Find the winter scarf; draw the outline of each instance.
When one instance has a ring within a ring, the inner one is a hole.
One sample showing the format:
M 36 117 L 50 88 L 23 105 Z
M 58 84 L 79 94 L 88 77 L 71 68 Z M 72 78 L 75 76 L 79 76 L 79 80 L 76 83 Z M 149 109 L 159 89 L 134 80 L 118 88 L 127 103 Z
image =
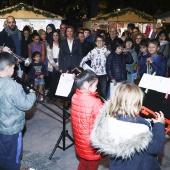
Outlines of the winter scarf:
M 18 34 L 19 40 L 21 40 L 21 33 L 17 26 L 16 26 L 14 31 L 12 30 L 7 26 L 4 28 L 8 35 L 9 36 L 14 34 Z

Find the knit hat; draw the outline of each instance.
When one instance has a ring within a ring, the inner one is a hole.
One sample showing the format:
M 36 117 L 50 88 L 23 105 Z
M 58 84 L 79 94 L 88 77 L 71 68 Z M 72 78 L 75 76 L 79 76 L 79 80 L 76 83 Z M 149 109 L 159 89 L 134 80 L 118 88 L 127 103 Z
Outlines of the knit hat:
M 38 32 L 39 36 L 40 35 L 44 32 L 47 32 L 43 29 L 40 29 Z

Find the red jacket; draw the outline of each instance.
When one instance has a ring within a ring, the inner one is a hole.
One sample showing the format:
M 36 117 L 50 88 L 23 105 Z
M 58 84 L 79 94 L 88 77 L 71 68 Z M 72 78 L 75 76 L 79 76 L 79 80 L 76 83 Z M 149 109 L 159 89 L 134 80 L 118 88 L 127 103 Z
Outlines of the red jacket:
M 99 112 L 99 110 L 102 106 L 102 103 L 100 99 L 96 97 L 97 92 L 91 92 L 78 89 L 76 89 L 76 93 L 73 95 L 72 100 L 71 113 L 71 117 L 73 132 L 75 143 L 75 147 L 77 155 L 78 155 L 82 158 L 86 159 L 87 160 L 99 160 L 101 157 L 101 155 L 97 154 L 95 149 L 94 149 L 91 147 L 90 136 L 92 129 L 93 129 L 94 121 L 96 117 Z

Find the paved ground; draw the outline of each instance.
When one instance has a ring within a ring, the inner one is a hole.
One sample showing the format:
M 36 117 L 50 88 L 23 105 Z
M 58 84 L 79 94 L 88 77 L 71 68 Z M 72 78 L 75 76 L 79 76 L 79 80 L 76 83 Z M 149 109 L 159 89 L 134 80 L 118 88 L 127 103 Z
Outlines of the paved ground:
M 23 155 L 21 165 L 24 168 L 31 168 L 37 170 L 76 170 L 78 165 L 78 159 L 75 154 L 74 145 L 64 151 L 59 148 L 57 148 L 51 160 L 48 159 L 55 145 L 61 134 L 63 128 L 62 119 L 57 115 L 47 109 L 43 106 L 39 104 L 38 106 L 34 106 L 31 110 L 26 113 L 26 131 L 23 138 Z M 170 138 L 167 138 L 167 141 L 165 145 L 164 152 L 160 155 L 160 159 L 162 170 L 170 170 Z M 107 158 L 102 159 L 100 163 L 99 170 L 108 170 L 109 157 L 105 157 Z M 66 127 L 70 136 L 72 136 L 71 123 L 68 119 Z M 47 103 L 46 105 L 62 114 L 62 112 L 55 106 L 51 104 Z M 66 146 L 67 146 L 73 143 L 66 137 L 66 143 L 65 141 Z M 61 140 L 60 145 L 62 147 L 64 142 Z M 58 104 L 62 104 L 59 101 Z

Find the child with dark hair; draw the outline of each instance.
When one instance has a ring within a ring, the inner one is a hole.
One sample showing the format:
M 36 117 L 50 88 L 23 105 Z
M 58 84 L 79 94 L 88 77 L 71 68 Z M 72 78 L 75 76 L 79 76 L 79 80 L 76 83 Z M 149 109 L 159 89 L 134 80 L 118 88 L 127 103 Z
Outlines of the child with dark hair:
M 106 66 L 106 70 L 108 77 L 110 81 L 110 89 L 108 93 L 108 98 L 110 98 L 110 96 L 117 86 L 122 82 L 127 80 L 127 77 L 126 64 L 130 64 L 134 61 L 131 54 L 127 51 L 128 52 L 123 52 L 124 43 L 123 40 L 119 39 L 119 41 L 118 39 L 113 47 L 113 53 L 107 57 Z
M 93 46 L 93 43 L 94 45 L 93 40 L 91 36 L 91 30 L 87 28 L 85 28 L 84 31 L 85 41 L 91 43 Z
M 75 149 L 77 154 L 80 158 L 80 162 L 78 168 L 78 170 L 83 170 L 87 169 L 92 170 L 97 170 L 99 162 L 102 156 L 96 153 L 96 150 L 91 147 L 90 138 L 91 130 L 92 132 L 94 122 L 96 117 L 99 112 L 100 108 L 102 107 L 102 103 L 100 99 L 96 97 L 97 93 L 96 91 L 97 87 L 98 80 L 97 76 L 93 71 L 89 70 L 86 70 L 81 73 L 75 78 L 75 84 L 77 88 L 75 93 L 72 98 L 71 103 L 71 117 L 73 132 L 75 143 Z
M 157 76 L 161 76 L 165 77 L 166 76 L 167 68 L 167 62 L 166 58 L 163 54 L 159 52 L 160 46 L 160 42 L 158 40 L 154 39 L 153 39 L 149 41 L 148 42 L 148 51 L 150 55 L 150 56 L 151 57 L 147 58 L 147 62 L 149 66 L 149 70 L 150 74 L 153 74 L 155 72 Z
M 44 76 L 46 71 L 45 67 L 41 61 L 40 63 L 40 57 L 41 59 L 40 52 L 36 51 L 32 54 L 33 64 L 32 62 L 31 67 L 28 74 L 28 79 L 30 79 L 34 81 L 34 88 L 38 90 L 42 95 L 43 93 L 45 81 L 44 83 Z M 40 96 L 40 100 L 44 105 L 44 101 L 43 96 Z M 34 104 L 37 105 L 37 102 Z
M 0 169 L 13 170 L 19 170 L 20 168 L 20 159 L 22 147 L 22 131 L 25 124 L 25 115 L 24 111 L 29 110 L 32 106 L 34 103 L 36 98 L 33 90 L 30 89 L 30 93 L 26 94 L 23 89 L 22 86 L 12 79 L 11 76 L 12 76 L 14 71 L 14 67 L 16 63 L 15 58 L 10 54 L 5 52 L 1 52 L 3 53 L 0 53 L 0 115 L 1 113 L 0 120 Z
M 40 41 L 40 37 L 38 33 L 36 32 L 35 31 L 32 35 L 32 44 L 31 42 L 28 46 L 28 55 L 31 59 L 32 54 L 36 51 L 40 52 L 41 56 L 41 61 L 44 62 L 46 57 L 45 55 L 46 51 L 46 48 L 44 42 Z
M 128 82 L 132 82 L 132 75 L 134 72 L 134 65 L 136 64 L 137 58 L 137 54 L 135 50 L 134 49 L 134 43 L 133 39 L 129 38 L 128 38 L 123 42 L 125 43 L 125 47 L 124 52 L 128 52 L 126 51 L 130 52 L 130 53 L 132 56 L 134 61 L 132 61 L 134 62 L 130 64 L 126 64 L 127 76 L 127 80 Z
M 136 68 L 135 68 L 139 77 L 141 78 L 145 72 L 146 74 L 147 72 L 147 60 L 150 56 L 149 52 L 148 51 L 148 40 L 144 39 L 145 40 L 141 40 L 140 45 L 140 51 L 138 57 L 137 63 L 136 64 Z

